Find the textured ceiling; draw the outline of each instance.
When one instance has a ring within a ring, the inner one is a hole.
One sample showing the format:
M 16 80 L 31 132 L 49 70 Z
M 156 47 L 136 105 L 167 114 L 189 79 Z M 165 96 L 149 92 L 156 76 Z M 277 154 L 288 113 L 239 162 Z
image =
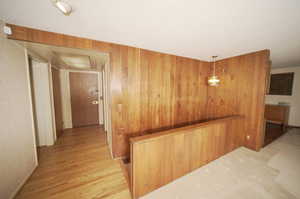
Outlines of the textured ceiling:
M 45 30 L 79 36 L 93 39 L 129 45 L 152 50 L 210 61 L 210 55 L 218 54 L 220 58 L 224 58 L 262 49 L 270 49 L 273 67 L 300 66 L 300 0 L 186 0 L 82 0 L 66 0 L 74 7 L 74 12 L 68 17 L 61 14 L 52 4 L 50 0 L 0 0 L 0 18 L 7 22 Z

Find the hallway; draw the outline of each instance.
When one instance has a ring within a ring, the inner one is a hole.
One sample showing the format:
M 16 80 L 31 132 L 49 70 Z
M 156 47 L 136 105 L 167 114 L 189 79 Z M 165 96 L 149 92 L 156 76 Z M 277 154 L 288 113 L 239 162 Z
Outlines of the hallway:
M 49 147 L 44 147 L 39 150 L 39 165 L 16 197 L 17 198 L 43 199 L 48 198 L 66 199 L 70 198 L 90 199 L 103 198 L 116 199 L 131 199 L 129 190 L 118 161 L 111 158 L 103 129 L 99 127 L 86 127 L 84 128 L 70 129 L 65 131 L 57 141 L 56 145 Z

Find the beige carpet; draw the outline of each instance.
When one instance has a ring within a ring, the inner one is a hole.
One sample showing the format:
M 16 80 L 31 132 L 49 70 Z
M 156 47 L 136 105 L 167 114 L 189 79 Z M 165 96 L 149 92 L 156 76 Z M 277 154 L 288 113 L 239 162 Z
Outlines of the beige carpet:
M 293 129 L 280 138 L 264 148 L 259 152 L 255 152 L 242 147 L 203 167 L 151 193 L 141 198 L 144 199 L 242 199 L 291 199 L 300 198 L 300 129 Z

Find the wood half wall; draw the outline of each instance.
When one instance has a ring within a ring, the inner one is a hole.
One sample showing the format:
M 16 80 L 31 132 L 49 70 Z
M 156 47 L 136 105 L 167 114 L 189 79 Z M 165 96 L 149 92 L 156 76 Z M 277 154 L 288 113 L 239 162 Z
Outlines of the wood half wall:
M 244 144 L 253 149 L 259 150 L 261 143 L 261 139 L 263 119 L 263 110 L 259 110 L 264 106 L 264 96 L 266 72 L 266 65 L 269 60 L 269 52 L 266 50 L 224 60 L 218 62 L 219 68 L 224 68 L 224 72 L 217 71 L 222 81 L 221 87 L 213 88 L 207 86 L 207 78 L 210 73 L 211 63 L 142 49 L 133 47 L 98 41 L 44 31 L 10 24 L 6 24 L 12 28 L 12 34 L 8 37 L 12 39 L 58 46 L 94 50 L 110 54 L 110 77 L 112 140 L 112 148 L 114 157 L 129 156 L 129 138 L 161 130 L 189 124 L 196 121 L 236 114 L 246 114 L 246 132 L 243 136 L 250 135 L 250 139 Z
M 162 186 L 167 184 L 176 179 L 206 164 L 243 145 L 244 138 L 240 133 L 244 127 L 244 117 L 238 116 L 233 116 L 191 125 L 184 127 L 160 132 L 155 134 L 142 136 L 131 139 L 131 190 L 134 199 L 138 198 Z

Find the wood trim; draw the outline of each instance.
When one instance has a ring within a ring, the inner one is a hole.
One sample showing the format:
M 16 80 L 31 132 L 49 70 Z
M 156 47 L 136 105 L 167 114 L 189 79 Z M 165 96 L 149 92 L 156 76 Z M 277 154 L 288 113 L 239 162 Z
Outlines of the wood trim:
M 246 145 L 247 147 L 255 150 L 258 151 L 262 148 L 264 144 L 265 130 L 265 116 L 264 118 L 265 110 L 265 97 L 268 91 L 268 79 L 270 72 L 271 65 L 270 58 L 270 50 L 265 50 L 257 53 L 256 56 L 260 55 L 259 56 L 259 63 L 261 64 L 257 64 L 255 72 L 259 72 L 254 76 L 258 76 L 256 85 L 255 84 L 255 89 L 256 90 L 252 91 L 256 99 L 256 103 L 254 106 L 256 109 L 256 114 L 258 115 L 252 115 L 252 120 L 257 121 L 253 124 L 258 126 L 258 128 L 256 132 L 255 131 L 253 137 L 256 139 L 253 139 L 251 144 Z
M 285 123 L 281 121 L 270 120 L 266 120 L 266 122 L 267 122 L 275 124 L 278 124 L 281 125 Z
M 51 32 L 40 30 L 12 24 L 6 24 L 6 26 L 10 27 L 12 30 L 12 35 L 8 35 L 8 38 L 11 39 L 30 42 L 38 43 L 56 46 L 67 47 L 71 48 L 88 49 L 96 50 L 107 53 L 111 52 L 112 48 L 111 46 L 115 44 L 88 39 L 69 35 L 62 34 Z
M 230 116 L 219 119 L 215 119 L 198 123 L 193 125 L 189 125 L 184 127 L 179 128 L 175 128 L 170 130 L 160 132 L 147 135 L 140 136 L 131 138 L 130 141 L 133 144 L 141 143 L 146 142 L 152 141 L 156 139 L 160 139 L 162 137 L 173 136 L 177 134 L 182 134 L 182 131 L 186 131 L 191 130 L 196 128 L 208 126 L 214 124 L 221 123 L 233 120 L 234 119 L 243 119 L 244 117 L 245 116 L 235 115 L 234 116 Z

